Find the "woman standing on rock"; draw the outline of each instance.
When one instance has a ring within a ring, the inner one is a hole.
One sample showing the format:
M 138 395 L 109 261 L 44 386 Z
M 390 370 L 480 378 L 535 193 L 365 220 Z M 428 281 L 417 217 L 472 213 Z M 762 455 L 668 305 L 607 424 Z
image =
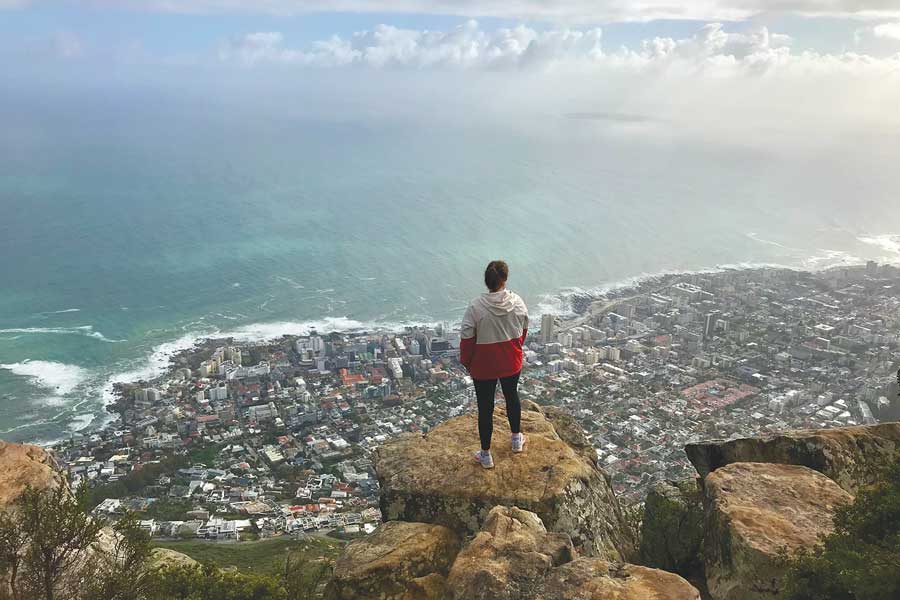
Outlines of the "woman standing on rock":
M 506 289 L 508 266 L 503 260 L 490 261 L 485 271 L 484 280 L 489 291 L 472 300 L 465 313 L 461 328 L 460 361 L 468 370 L 475 387 L 478 409 L 478 425 L 481 450 L 475 453 L 475 460 L 485 468 L 494 468 L 491 452 L 494 400 L 498 379 L 505 399 L 507 414 L 512 435 L 512 452 L 523 452 L 525 437 L 520 431 L 521 410 L 517 387 L 523 360 L 522 349 L 527 332 L 528 312 L 525 303 L 517 294 Z

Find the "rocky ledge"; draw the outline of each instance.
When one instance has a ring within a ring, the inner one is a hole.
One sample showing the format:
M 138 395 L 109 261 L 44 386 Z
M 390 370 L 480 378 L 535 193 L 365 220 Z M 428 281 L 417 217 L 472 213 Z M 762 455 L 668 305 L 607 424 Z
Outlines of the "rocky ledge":
M 0 512 L 16 511 L 16 502 L 27 488 L 41 491 L 69 485 L 63 473 L 59 471 L 56 462 L 50 453 L 38 446 L 10 443 L 0 441 Z M 96 543 L 82 555 L 75 560 L 75 566 L 59 576 L 61 581 L 69 580 L 78 581 L 81 561 L 99 553 L 102 559 L 114 560 L 117 535 L 110 527 L 103 527 Z M 185 564 L 198 564 L 194 560 L 183 554 L 172 550 L 154 549 L 150 561 L 150 566 L 157 567 Z
M 421 544 L 412 538 L 390 535 L 400 522 L 387 522 L 372 536 L 350 543 L 336 565 L 336 580 L 341 579 L 344 594 L 333 588 L 330 599 L 433 600 L 699 600 L 699 592 L 678 575 L 639 566 L 578 556 L 570 538 L 565 534 L 549 532 L 537 514 L 515 507 L 497 506 L 490 511 L 481 530 L 453 559 L 451 568 L 446 572 L 446 554 L 441 553 L 430 563 L 416 550 Z M 369 574 L 362 580 L 352 580 L 349 571 Z M 441 527 L 407 523 L 410 528 Z
M 759 463 L 732 463 L 713 472 L 705 479 L 706 526 L 705 551 L 707 584 L 712 596 L 718 600 L 760 600 L 778 597 L 786 568 L 784 557 L 815 545 L 823 535 L 831 534 L 835 509 L 852 501 L 852 496 L 824 475 L 803 466 Z
M 568 535 L 580 553 L 610 560 L 627 560 L 634 554 L 635 542 L 605 473 L 597 465 L 592 451 L 581 430 L 563 413 L 550 411 L 546 414 L 535 404 L 527 403 L 522 412 L 522 429 L 527 437 L 526 452 L 514 455 L 509 448 L 509 430 L 504 410 L 498 408 L 495 414 L 494 470 L 484 470 L 472 460 L 472 453 L 478 449 L 476 415 L 470 414 L 448 420 L 424 435 L 406 435 L 375 450 L 374 465 L 381 487 L 381 508 L 384 519 L 441 524 L 464 535 L 471 535 L 480 531 L 494 506 L 514 506 L 536 513 L 549 531 Z
M 349 600 L 384 597 L 402 597 L 410 582 L 418 578 L 433 574 L 446 575 L 460 548 L 460 539 L 453 531 L 439 525 L 393 521 L 384 524 L 370 536 L 350 545 L 335 564 L 334 577 L 330 584 L 329 596 L 337 600 Z
M 17 500 L 27 487 L 39 490 L 54 488 L 65 480 L 57 469 L 53 458 L 41 447 L 32 445 L 9 443 L 0 441 L 0 509 L 4 509 Z
M 892 462 L 900 459 L 900 423 L 893 422 L 875 425 L 825 429 L 788 431 L 756 438 L 746 438 L 727 441 L 715 440 L 686 445 L 685 451 L 702 478 L 717 469 L 734 462 L 756 462 L 801 465 L 819 472 L 833 480 L 845 490 L 855 494 L 860 486 L 873 483 L 880 469 Z

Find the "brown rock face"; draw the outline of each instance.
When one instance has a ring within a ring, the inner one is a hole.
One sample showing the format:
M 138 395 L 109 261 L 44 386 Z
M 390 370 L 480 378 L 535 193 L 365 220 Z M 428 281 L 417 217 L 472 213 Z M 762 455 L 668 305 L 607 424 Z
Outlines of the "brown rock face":
M 447 586 L 454 600 L 512 600 L 530 596 L 536 586 L 553 567 L 572 560 L 574 556 L 574 547 L 566 534 L 548 533 L 537 514 L 516 508 L 498 507 L 491 510 L 482 530 L 467 547 L 460 552 L 449 574 Z
M 38 490 L 53 488 L 60 484 L 63 480 L 61 475 L 55 469 L 55 464 L 52 458 L 44 449 L 37 446 L 9 443 L 0 441 L 0 508 L 5 507 L 16 500 L 28 486 Z
M 403 597 L 403 600 L 445 600 L 448 594 L 446 580 L 441 574 L 433 573 L 413 580 L 408 584 L 406 593 Z
M 459 536 L 443 526 L 420 523 L 409 523 L 396 521 L 382 524 L 371 536 L 350 543 L 335 563 L 333 580 L 329 584 L 328 597 L 337 600 L 381 599 L 385 600 L 402 599 L 411 581 L 433 573 L 446 574 L 460 547 Z
M 739 439 L 728 441 L 712 441 L 686 445 L 685 451 L 702 478 L 721 467 L 736 462 L 753 462 L 801 465 L 822 473 L 837 482 L 840 487 L 851 493 L 856 493 L 860 486 L 874 483 L 880 468 L 900 458 L 900 423 L 895 422 L 868 426 L 790 431 L 756 438 Z
M 578 549 L 584 553 L 613 560 L 626 559 L 634 553 L 634 543 L 606 475 L 584 451 L 563 439 L 551 420 L 532 404 L 522 411 L 522 426 L 528 440 L 523 454 L 512 454 L 509 447 L 509 430 L 504 411 L 498 407 L 495 413 L 494 470 L 485 470 L 473 462 L 471 455 L 478 447 L 476 416 L 471 414 L 448 420 L 425 435 L 411 435 L 399 438 L 377 449 L 373 458 L 381 487 L 381 507 L 384 519 L 438 523 L 460 532 L 477 533 L 494 506 L 515 506 L 537 513 L 550 531 L 568 534 Z M 571 438 L 572 427 L 562 425 L 561 429 Z
M 416 523 L 388 522 L 369 538 L 349 544 L 335 566 L 335 577 L 326 597 L 338 600 L 617 600 L 699 600 L 699 592 L 679 576 L 653 569 L 620 563 L 608 563 L 599 559 L 576 558 L 571 540 L 564 534 L 548 532 L 537 514 L 514 507 L 497 506 L 491 510 L 482 530 L 452 559 L 458 540 L 448 541 L 445 527 Z M 452 565 L 448 575 L 445 567 L 451 561 Z
M 789 553 L 812 546 L 823 536 L 831 532 L 834 512 L 837 507 L 852 502 L 852 497 L 833 481 L 818 472 L 801 466 L 757 463 L 735 463 L 719 468 L 705 479 L 705 492 L 707 505 L 705 550 L 707 582 L 711 596 L 716 600 L 771 600 L 779 595 L 785 571 L 780 555 L 784 549 Z
M 634 565 L 608 563 L 599 559 L 580 558 L 554 570 L 544 584 L 541 591 L 535 596 L 535 600 L 700 600 L 699 591 L 678 575 L 654 569 Z

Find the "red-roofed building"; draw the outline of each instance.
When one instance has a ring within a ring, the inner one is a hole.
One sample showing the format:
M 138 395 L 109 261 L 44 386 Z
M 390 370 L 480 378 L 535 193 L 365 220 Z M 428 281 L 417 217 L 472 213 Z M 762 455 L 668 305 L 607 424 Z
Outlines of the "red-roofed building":
M 340 369 L 340 373 L 344 387 L 349 387 L 366 381 L 365 377 L 361 374 L 355 373 L 351 373 L 345 368 Z

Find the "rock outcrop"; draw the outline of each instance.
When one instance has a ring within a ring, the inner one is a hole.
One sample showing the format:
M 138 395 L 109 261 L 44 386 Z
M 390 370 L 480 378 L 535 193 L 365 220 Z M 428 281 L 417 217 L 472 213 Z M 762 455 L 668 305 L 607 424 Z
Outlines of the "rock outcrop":
M 433 574 L 446 575 L 460 547 L 460 540 L 456 533 L 440 525 L 394 521 L 382 524 L 372 535 L 350 543 L 335 564 L 333 580 L 329 584 L 328 597 L 337 600 L 378 599 L 387 600 L 404 598 L 411 581 Z
M 177 551 L 159 547 L 152 550 L 148 562 L 148 567 L 153 568 L 188 567 L 200 565 L 200 563 L 189 556 Z
M 328 598 L 344 600 L 388 600 L 394 598 L 411 600 L 699 600 L 699 592 L 678 575 L 644 567 L 589 558 L 578 558 L 571 540 L 566 534 L 548 532 L 537 514 L 514 507 L 497 506 L 491 510 L 481 531 L 458 552 L 446 576 L 447 552 L 421 551 L 423 541 L 418 533 L 407 535 L 401 532 L 421 532 L 425 538 L 431 538 L 435 531 L 446 531 L 444 527 L 417 523 L 387 522 L 370 538 L 354 542 L 347 547 L 335 566 L 335 581 L 330 585 Z
M 699 591 L 678 575 L 659 570 L 628 564 L 611 564 L 600 559 L 580 558 L 554 570 L 544 583 L 540 592 L 535 596 L 535 600 L 701 600 Z
M 572 560 L 575 552 L 569 537 L 565 534 L 548 533 L 540 519 L 535 513 L 513 508 L 497 506 L 491 511 L 481 531 L 456 558 L 448 578 L 448 587 L 454 600 L 517 600 L 524 597 L 529 597 L 537 584 L 544 579 L 552 568 Z
M 900 422 L 875 425 L 827 429 L 789 431 L 756 438 L 748 438 L 725 441 L 717 440 L 687 445 L 684 450 L 702 478 L 719 468 L 735 462 L 756 462 L 801 465 L 817 471 L 832 479 L 845 490 L 855 494 L 860 486 L 873 483 L 882 467 L 900 458 Z
M 15 502 L 28 486 L 37 490 L 54 488 L 64 482 L 64 478 L 56 468 L 53 458 L 41 447 L 32 445 L 8 443 L 0 441 L 0 508 L 4 508 Z
M 434 573 L 414 579 L 408 584 L 406 593 L 403 597 L 403 600 L 445 600 L 448 594 L 446 578 L 438 573 Z
M 854 491 L 874 480 L 883 466 L 900 458 L 900 423 L 838 429 L 793 431 L 759 438 L 691 444 L 685 449 L 701 476 L 698 480 L 659 483 L 646 498 L 639 557 L 644 566 L 626 563 L 636 552 L 631 530 L 590 443 L 577 423 L 564 410 L 524 403 L 522 423 L 528 440 L 525 454 L 511 454 L 504 410 L 495 412 L 494 470 L 484 470 L 470 458 L 478 444 L 475 414 L 451 419 L 424 435 L 408 435 L 385 444 L 374 452 L 374 465 L 381 487 L 381 506 L 386 528 L 430 524 L 449 528 L 466 541 L 454 558 L 418 560 L 400 536 L 385 535 L 378 550 L 355 551 L 353 543 L 336 566 L 337 580 L 346 579 L 347 599 L 460 600 L 699 600 L 700 592 L 680 575 L 705 583 L 712 600 L 775 600 L 782 591 L 789 557 L 814 546 L 833 530 L 834 511 L 852 501 Z M 344 575 L 387 556 L 415 564 L 415 569 L 383 568 L 384 576 Z
M 537 405 L 529 404 L 522 412 L 522 428 L 527 437 L 526 452 L 512 455 L 508 440 L 509 431 L 504 410 L 495 410 L 494 470 L 483 470 L 470 456 L 478 447 L 476 416 L 471 414 L 448 420 L 424 435 L 406 435 L 376 449 L 374 459 L 375 468 L 381 487 L 381 508 L 384 519 L 441 524 L 463 534 L 477 534 L 494 506 L 516 506 L 538 514 L 548 530 L 568 534 L 580 552 L 610 560 L 626 560 L 633 555 L 635 544 L 607 476 L 598 466 L 582 433 L 560 415 L 548 419 Z M 561 422 L 558 430 L 553 418 Z
M 803 466 L 759 463 L 732 463 L 716 470 L 706 477 L 704 488 L 707 507 L 705 548 L 706 574 L 710 594 L 716 600 L 773 600 L 781 591 L 785 568 L 782 553 L 791 554 L 802 548 L 812 547 L 821 536 L 830 533 L 835 509 L 852 501 L 852 497 L 833 481 L 818 472 Z
M 687 576 L 697 574 L 702 568 L 702 545 L 704 534 L 704 512 L 702 495 L 696 479 L 689 479 L 676 482 L 668 481 L 658 483 L 649 492 L 646 498 L 641 532 L 640 553 L 640 562 L 647 566 L 677 573 Z

